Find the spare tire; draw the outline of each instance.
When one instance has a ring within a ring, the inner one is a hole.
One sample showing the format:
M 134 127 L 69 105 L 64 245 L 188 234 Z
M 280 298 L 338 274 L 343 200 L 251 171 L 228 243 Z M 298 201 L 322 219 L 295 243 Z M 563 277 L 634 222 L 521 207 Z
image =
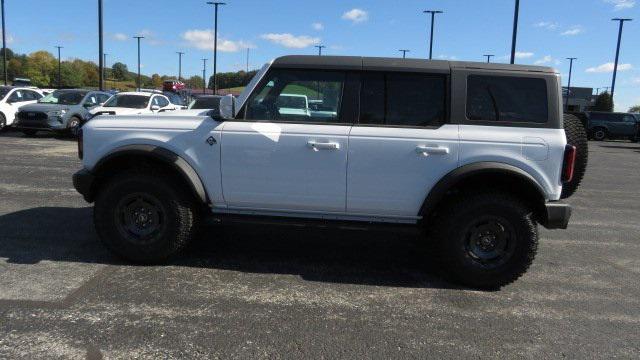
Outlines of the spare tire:
M 577 151 L 574 171 L 574 175 L 572 181 L 564 184 L 561 196 L 562 199 L 572 196 L 578 188 L 583 178 L 586 171 L 588 160 L 588 143 L 587 134 L 584 126 L 578 117 L 568 114 L 564 114 L 563 118 L 564 124 L 564 128 L 568 144 L 575 146 Z

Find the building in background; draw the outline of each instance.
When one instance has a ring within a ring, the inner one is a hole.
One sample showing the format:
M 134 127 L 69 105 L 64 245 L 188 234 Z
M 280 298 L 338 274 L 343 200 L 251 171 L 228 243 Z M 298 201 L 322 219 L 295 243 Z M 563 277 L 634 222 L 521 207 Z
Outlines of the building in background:
M 571 93 L 569 94 L 568 109 L 569 112 L 582 112 L 590 110 L 591 107 L 595 105 L 596 95 L 593 94 L 593 88 L 581 87 L 571 87 Z M 563 108 L 566 103 L 568 92 L 568 88 L 563 86 Z

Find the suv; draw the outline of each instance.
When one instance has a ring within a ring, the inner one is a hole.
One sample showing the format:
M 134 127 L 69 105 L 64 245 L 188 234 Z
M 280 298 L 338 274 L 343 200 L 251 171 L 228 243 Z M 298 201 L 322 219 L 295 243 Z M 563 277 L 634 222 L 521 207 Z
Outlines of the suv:
M 38 101 L 38 103 L 22 106 L 16 114 L 16 123 L 13 125 L 27 135 L 34 135 L 38 130 L 61 132 L 68 132 L 75 135 L 79 126 L 91 116 L 90 109 L 103 104 L 110 98 L 109 94 L 104 92 L 76 89 L 64 89 L 54 91 Z
M 626 113 L 596 112 L 587 112 L 588 122 L 588 131 L 591 138 L 600 141 L 610 138 L 625 138 L 633 141 L 637 141 L 640 134 L 640 116 L 636 114 Z
M 575 190 L 574 169 L 583 150 L 567 144 L 563 122 L 559 76 L 551 68 L 462 62 L 349 57 L 286 56 L 275 60 L 261 69 L 237 99 L 227 95 L 221 99 L 219 114 L 212 116 L 175 113 L 125 117 L 98 116 L 83 129 L 78 148 L 85 167 L 73 176 L 74 185 L 87 201 L 94 202 L 94 221 L 99 236 L 109 249 L 134 262 L 156 263 L 173 256 L 190 242 L 204 213 L 220 222 L 272 222 L 310 225 L 415 230 L 426 235 L 434 258 L 455 281 L 478 288 L 495 288 L 512 282 L 526 271 L 536 253 L 538 241 L 537 223 L 551 229 L 566 229 L 571 213 L 570 206 L 559 201 Z M 305 96 L 319 111 L 304 111 L 292 117 L 289 104 L 292 95 Z M 568 193 L 563 191 L 563 184 L 574 184 Z
M 90 113 L 94 116 L 100 114 L 121 115 L 148 114 L 173 110 L 176 110 L 176 106 L 172 104 L 166 96 L 158 92 L 150 92 L 142 91 L 140 92 L 122 92 L 112 96 L 101 106 L 93 108 Z
M 4 86 L 0 86 L 0 130 L 4 129 L 7 126 L 12 126 L 15 120 L 15 115 L 19 108 L 25 105 L 34 103 L 43 97 L 43 94 L 37 89 L 22 87 Z

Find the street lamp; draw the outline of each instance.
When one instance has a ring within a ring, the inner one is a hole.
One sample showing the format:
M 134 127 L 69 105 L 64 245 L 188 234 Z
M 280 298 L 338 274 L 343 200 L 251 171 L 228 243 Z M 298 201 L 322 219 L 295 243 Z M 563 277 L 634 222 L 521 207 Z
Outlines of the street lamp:
M 208 59 L 204 58 L 202 59 L 203 63 L 203 94 L 206 94 L 207 81 L 206 80 L 206 63 Z
M 104 53 L 103 44 L 104 46 L 103 37 L 103 0 L 98 0 L 98 13 L 99 47 L 99 88 L 101 91 L 104 90 L 104 78 L 103 74 L 104 68 Z
M 435 10 L 426 10 L 422 12 L 431 14 L 431 25 L 430 38 L 429 57 L 430 61 L 432 59 L 433 41 L 434 31 L 434 27 L 435 15 L 443 13 L 443 11 Z
M 520 0 L 515 0 L 515 8 L 514 15 L 513 30 L 512 39 L 511 56 L 510 63 L 513 64 L 515 63 L 516 44 L 517 36 L 518 21 L 519 15 L 519 8 Z
M 137 83 L 138 91 L 140 91 L 141 87 L 141 70 L 140 51 L 140 41 L 145 37 L 143 36 L 133 36 L 133 38 L 137 39 L 137 58 L 138 62 L 137 65 L 138 69 L 137 76 Z
M 106 87 L 108 87 L 108 81 L 105 79 L 107 78 L 106 74 L 107 62 L 107 55 L 110 55 L 106 53 L 103 53 L 103 70 L 101 73 L 103 78 L 105 82 Z
M 318 49 L 318 56 L 322 56 L 322 49 L 326 47 L 327 46 L 321 45 L 315 45 L 317 46 L 313 46 Z
M 619 21 L 619 30 L 617 44 L 615 60 L 613 75 L 611 89 L 611 99 L 613 100 L 614 93 L 618 66 L 620 48 L 622 35 L 623 25 L 625 21 L 632 21 L 632 19 L 628 18 L 615 18 L 611 20 L 614 21 Z
M 59 90 L 62 86 L 61 81 L 61 48 L 64 48 L 61 46 L 55 46 L 56 49 L 57 47 L 58 57 L 58 86 Z
M 222 5 L 227 5 L 223 2 L 211 2 L 211 1 L 206 4 L 214 5 L 215 9 L 214 34 L 214 60 L 213 64 L 214 66 L 213 71 L 214 93 L 215 95 L 217 92 L 217 41 L 218 35 L 217 37 L 218 27 L 218 8 Z
M 182 55 L 186 54 L 183 52 L 178 51 L 177 53 L 179 57 L 179 61 L 178 76 L 178 81 L 181 81 L 181 71 Z
M 571 83 L 572 71 L 572 67 L 573 61 L 577 59 L 578 58 L 572 57 L 568 57 L 570 58 L 565 58 L 569 60 L 570 60 L 570 65 L 568 81 L 567 94 L 565 101 L 565 111 L 568 111 L 569 101 L 570 96 L 571 98 Z
M 411 51 L 409 50 L 405 49 L 401 49 L 397 51 L 402 52 L 403 56 L 403 59 L 406 59 L 406 53 Z
M 8 83 L 7 59 L 6 52 L 6 39 L 5 16 L 5 11 L 4 0 L 0 0 L 1 13 L 2 19 L 2 37 L 3 59 L 4 82 L 5 87 Z
M 492 54 L 486 54 L 482 56 L 486 57 L 487 63 L 490 63 L 491 56 L 492 57 L 496 56 Z

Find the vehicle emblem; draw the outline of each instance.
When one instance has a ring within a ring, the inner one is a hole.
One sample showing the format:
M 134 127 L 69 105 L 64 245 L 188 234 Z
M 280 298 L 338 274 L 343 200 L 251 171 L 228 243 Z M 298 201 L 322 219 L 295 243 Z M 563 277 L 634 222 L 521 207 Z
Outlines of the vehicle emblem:
M 217 142 L 213 136 L 211 136 L 207 138 L 206 142 L 211 146 L 212 146 L 217 143 Z
M 35 117 L 35 113 L 31 112 L 30 112 L 26 114 L 30 117 Z

